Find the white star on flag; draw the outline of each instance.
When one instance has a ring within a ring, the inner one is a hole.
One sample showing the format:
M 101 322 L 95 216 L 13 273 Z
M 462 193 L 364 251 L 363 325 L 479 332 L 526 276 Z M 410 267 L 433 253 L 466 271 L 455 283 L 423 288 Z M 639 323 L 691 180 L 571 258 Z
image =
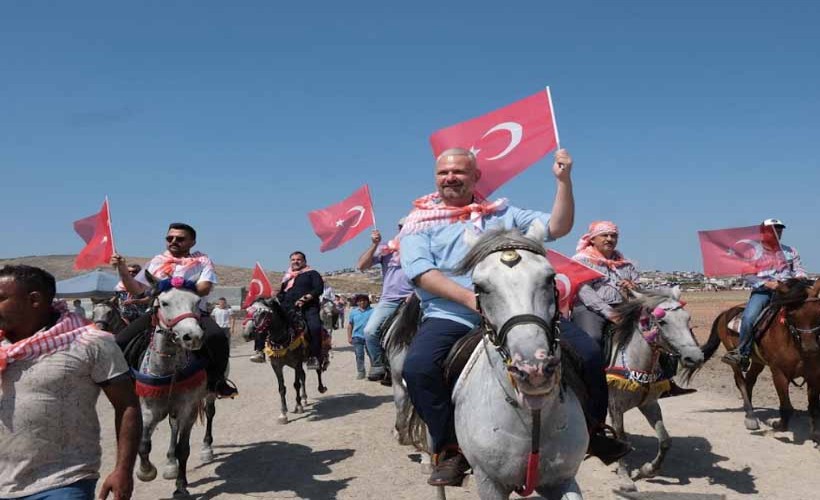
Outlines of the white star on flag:
M 344 224 L 344 220 L 340 219 L 339 218 L 336 222 L 336 227 L 342 227 Z

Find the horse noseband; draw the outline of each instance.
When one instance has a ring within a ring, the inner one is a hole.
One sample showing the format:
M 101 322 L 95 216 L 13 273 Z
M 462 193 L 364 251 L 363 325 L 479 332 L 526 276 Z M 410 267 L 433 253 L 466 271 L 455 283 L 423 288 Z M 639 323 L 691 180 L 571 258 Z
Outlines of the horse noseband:
M 533 324 L 541 328 L 547 336 L 549 348 L 549 355 L 554 355 L 558 344 L 558 340 L 560 333 L 558 320 L 560 312 L 558 306 L 558 292 L 556 287 L 555 294 L 555 313 L 551 321 L 549 322 L 537 315 L 527 314 L 515 315 L 508 319 L 502 326 L 500 330 L 496 329 L 483 313 L 480 304 L 479 294 L 476 294 L 476 301 L 479 312 L 481 316 L 481 328 L 499 353 L 506 362 L 510 361 L 511 357 L 505 346 L 509 331 L 516 326 L 527 324 Z

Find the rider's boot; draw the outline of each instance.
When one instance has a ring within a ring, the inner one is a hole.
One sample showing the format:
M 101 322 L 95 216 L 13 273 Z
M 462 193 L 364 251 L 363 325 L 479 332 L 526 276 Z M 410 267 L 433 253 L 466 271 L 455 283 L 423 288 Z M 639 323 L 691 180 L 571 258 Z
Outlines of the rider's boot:
M 590 439 L 587 454 L 599 458 L 606 466 L 616 461 L 632 451 L 631 446 L 626 442 L 617 438 L 613 428 L 604 424 L 600 424 L 590 430 Z
M 694 388 L 686 388 L 678 386 L 674 380 L 670 379 L 670 389 L 660 395 L 660 398 L 664 398 L 687 395 L 698 391 Z
M 750 360 L 748 355 L 745 355 L 740 352 L 739 349 L 733 349 L 725 354 L 721 359 L 724 363 L 739 367 L 744 372 L 748 370 L 750 365 Z
M 265 361 L 265 356 L 264 352 L 260 351 L 255 351 L 255 354 L 248 359 L 252 362 L 257 363 L 264 363 Z
M 434 460 L 433 471 L 428 480 L 428 484 L 435 486 L 460 486 L 463 482 L 465 476 L 470 467 L 469 463 L 457 446 L 446 447 L 441 453 L 434 456 Z
M 209 381 L 208 391 L 214 393 L 218 399 L 229 398 L 234 398 L 239 394 L 238 390 L 233 383 L 224 378 L 214 382 L 212 385 Z

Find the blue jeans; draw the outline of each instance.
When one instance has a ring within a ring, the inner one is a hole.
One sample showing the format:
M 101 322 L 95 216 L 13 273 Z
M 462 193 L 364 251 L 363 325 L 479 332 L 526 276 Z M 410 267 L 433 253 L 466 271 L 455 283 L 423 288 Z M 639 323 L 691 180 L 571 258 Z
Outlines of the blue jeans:
M 93 500 L 97 479 L 94 478 L 90 479 L 85 479 L 66 486 L 53 489 L 20 498 L 17 500 Z
M 372 312 L 364 329 L 367 350 L 374 368 L 380 368 L 384 366 L 384 353 L 380 343 L 379 330 L 383 324 L 397 308 L 401 305 L 402 301 L 391 302 L 382 300 L 377 303 Z
M 741 320 L 740 335 L 740 342 L 738 348 L 740 354 L 747 357 L 751 354 L 754 338 L 752 330 L 756 320 L 764 308 L 768 305 L 771 300 L 773 292 L 769 290 L 754 290 L 751 294 L 745 309 Z
M 365 359 L 366 343 L 364 338 L 358 337 L 352 337 L 352 343 L 354 350 L 356 362 L 357 372 L 361 374 L 365 374 Z

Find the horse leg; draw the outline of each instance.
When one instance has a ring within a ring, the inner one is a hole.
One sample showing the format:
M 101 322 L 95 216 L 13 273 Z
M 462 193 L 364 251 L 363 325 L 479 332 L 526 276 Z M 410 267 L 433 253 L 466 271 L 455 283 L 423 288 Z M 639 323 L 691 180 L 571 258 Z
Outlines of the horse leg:
M 324 386 L 322 380 L 322 370 L 317 368 L 316 373 L 317 371 L 318 385 L 318 393 L 323 394 L 327 391 L 327 387 Z
M 288 408 L 286 400 L 286 388 L 283 370 L 283 365 L 277 360 L 271 359 L 271 365 L 275 373 L 278 383 L 280 398 L 280 414 L 276 421 L 280 424 L 288 424 L 288 415 L 287 417 Z
M 794 410 L 790 401 L 789 390 L 789 378 L 780 370 L 772 367 L 771 370 L 776 391 L 778 395 L 780 403 L 779 410 L 780 418 L 772 421 L 771 424 L 772 428 L 777 431 L 784 431 L 788 430 L 789 422 Z
M 213 420 L 215 416 L 215 397 L 209 394 L 206 398 L 205 408 L 206 422 L 206 429 L 202 447 L 200 453 L 200 461 L 203 463 L 209 463 L 213 458 L 213 452 L 212 445 L 213 441 L 212 432 Z
M 196 415 L 195 412 L 191 412 L 183 422 L 179 431 L 179 439 L 176 449 L 176 456 L 179 467 L 176 482 L 176 489 L 173 494 L 173 498 L 189 498 L 190 494 L 187 488 L 188 484 L 187 477 L 187 463 L 190 453 L 190 438 L 191 432 Z
M 178 420 L 176 415 L 170 413 L 169 417 L 170 433 L 170 440 L 169 447 L 166 454 L 166 464 L 162 472 L 163 479 L 169 480 L 177 478 L 178 472 L 178 465 L 176 457 L 176 448 L 178 440 L 179 430 Z
M 747 430 L 759 430 L 759 422 L 754 413 L 754 408 L 751 401 L 751 391 L 748 390 L 747 381 L 744 376 L 742 371 L 739 367 L 732 365 L 735 384 L 741 394 L 745 415 L 744 423 Z M 753 387 L 754 383 L 753 381 L 750 387 Z M 757 375 L 755 375 L 755 382 Z
M 637 488 L 630 476 L 626 463 L 624 459 L 620 459 L 617 466 L 616 473 L 618 477 L 617 489 L 621 491 L 636 491 Z M 623 417 L 624 413 L 623 409 L 616 407 L 610 403 L 609 412 L 612 425 L 617 437 L 622 440 L 626 440 L 627 438 L 625 430 Z M 610 393 L 610 401 L 612 401 L 612 393 Z
M 481 500 L 507 500 L 512 492 L 512 490 L 508 487 L 498 483 L 492 479 L 482 470 L 474 466 L 473 473 L 476 484 L 476 489 Z
M 813 385 L 808 385 L 808 408 L 810 419 L 810 435 L 815 444 L 815 447 L 820 447 L 820 387 Z
M 150 461 L 150 454 L 152 446 L 151 437 L 158 423 L 165 417 L 166 413 L 157 409 L 149 408 L 145 401 L 141 399 L 143 425 L 142 434 L 139 446 L 138 452 L 140 460 L 140 465 L 136 472 L 137 478 L 145 482 L 151 481 L 155 479 L 157 475 L 157 469 Z
M 638 407 L 639 411 L 643 414 L 650 426 L 655 430 L 658 441 L 658 451 L 656 457 L 650 462 L 642 465 L 635 477 L 635 480 L 654 477 L 659 472 L 666 455 L 671 445 L 670 437 L 663 422 L 663 418 L 661 408 L 657 401 L 654 401 Z
M 302 403 L 302 377 L 298 369 L 294 369 L 294 384 L 296 403 L 294 413 L 299 414 L 303 413 L 304 409 Z
M 575 479 L 571 479 L 571 480 L 556 486 L 536 488 L 536 492 L 541 496 L 548 500 L 583 500 L 580 488 Z
M 745 376 L 745 385 L 747 393 L 748 394 L 750 403 L 753 401 L 753 390 L 759 375 L 766 366 L 761 363 L 759 363 L 752 361 L 750 367 Z

